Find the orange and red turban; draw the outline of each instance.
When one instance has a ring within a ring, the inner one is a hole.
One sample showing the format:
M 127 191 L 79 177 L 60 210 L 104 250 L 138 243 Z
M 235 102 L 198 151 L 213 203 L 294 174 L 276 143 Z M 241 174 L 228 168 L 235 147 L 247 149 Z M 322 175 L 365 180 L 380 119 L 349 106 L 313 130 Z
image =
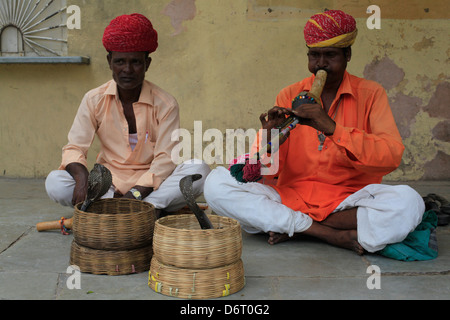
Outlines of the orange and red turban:
M 357 35 L 356 21 L 353 17 L 339 10 L 330 10 L 325 12 L 314 15 L 310 18 L 305 27 L 304 32 L 306 43 L 308 47 L 337 47 L 342 48 L 350 46 L 354 43 Z
M 133 14 L 129 15 L 123 15 L 112 20 L 105 30 L 103 37 L 103 44 L 107 51 L 126 52 L 147 52 L 151 53 L 157 50 L 158 44 L 158 36 L 157 32 L 153 27 L 151 22 L 144 16 L 140 14 Z

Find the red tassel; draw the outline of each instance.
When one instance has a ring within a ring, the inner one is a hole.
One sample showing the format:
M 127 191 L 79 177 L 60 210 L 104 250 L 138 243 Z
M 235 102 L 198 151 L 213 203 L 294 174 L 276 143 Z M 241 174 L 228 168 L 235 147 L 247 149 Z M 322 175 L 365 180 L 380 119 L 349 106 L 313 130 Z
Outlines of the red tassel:
M 247 162 L 243 169 L 242 168 L 243 176 L 244 181 L 253 182 L 259 181 L 262 178 L 261 173 L 261 162 L 259 161 L 258 160 L 256 164 L 252 164 L 247 161 Z

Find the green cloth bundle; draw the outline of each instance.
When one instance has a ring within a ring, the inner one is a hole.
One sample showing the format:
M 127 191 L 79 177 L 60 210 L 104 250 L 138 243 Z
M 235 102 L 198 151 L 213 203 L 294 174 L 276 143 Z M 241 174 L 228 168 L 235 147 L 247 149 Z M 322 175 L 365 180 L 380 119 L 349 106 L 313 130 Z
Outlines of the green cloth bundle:
M 432 210 L 430 210 L 425 212 L 421 223 L 417 226 L 415 230 L 408 235 L 402 242 L 388 245 L 383 250 L 376 252 L 379 254 L 394 259 L 404 261 L 422 261 L 435 259 L 438 255 L 438 248 L 436 234 L 436 228 L 438 219 L 436 213 Z

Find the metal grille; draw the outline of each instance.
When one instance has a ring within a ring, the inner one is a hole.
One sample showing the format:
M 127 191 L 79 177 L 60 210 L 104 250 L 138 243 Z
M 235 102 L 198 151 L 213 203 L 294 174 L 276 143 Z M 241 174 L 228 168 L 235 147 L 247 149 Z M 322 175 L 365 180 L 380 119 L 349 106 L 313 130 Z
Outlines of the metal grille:
M 0 52 L 2 56 L 62 56 L 66 54 L 67 50 L 67 42 L 66 9 L 65 0 L 0 0 Z

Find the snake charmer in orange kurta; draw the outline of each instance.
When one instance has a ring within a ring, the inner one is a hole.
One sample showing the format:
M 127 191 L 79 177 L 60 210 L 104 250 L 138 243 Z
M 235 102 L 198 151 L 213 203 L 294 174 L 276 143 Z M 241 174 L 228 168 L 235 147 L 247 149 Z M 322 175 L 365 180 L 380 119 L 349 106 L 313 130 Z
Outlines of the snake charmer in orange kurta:
M 318 131 L 309 126 L 299 125 L 292 131 L 289 139 L 280 146 L 278 180 L 275 188 L 281 196 L 283 204 L 295 210 L 307 214 L 317 221 L 323 221 L 347 197 L 367 185 L 381 182 L 383 176 L 395 170 L 400 165 L 404 147 L 390 108 L 385 90 L 377 83 L 357 77 L 345 72 L 344 78 L 328 113 L 336 122 L 336 129 L 333 135 L 326 138 L 322 151 L 319 151 Z M 291 108 L 292 101 L 300 92 L 310 90 L 314 75 L 282 90 L 276 100 L 276 106 Z

